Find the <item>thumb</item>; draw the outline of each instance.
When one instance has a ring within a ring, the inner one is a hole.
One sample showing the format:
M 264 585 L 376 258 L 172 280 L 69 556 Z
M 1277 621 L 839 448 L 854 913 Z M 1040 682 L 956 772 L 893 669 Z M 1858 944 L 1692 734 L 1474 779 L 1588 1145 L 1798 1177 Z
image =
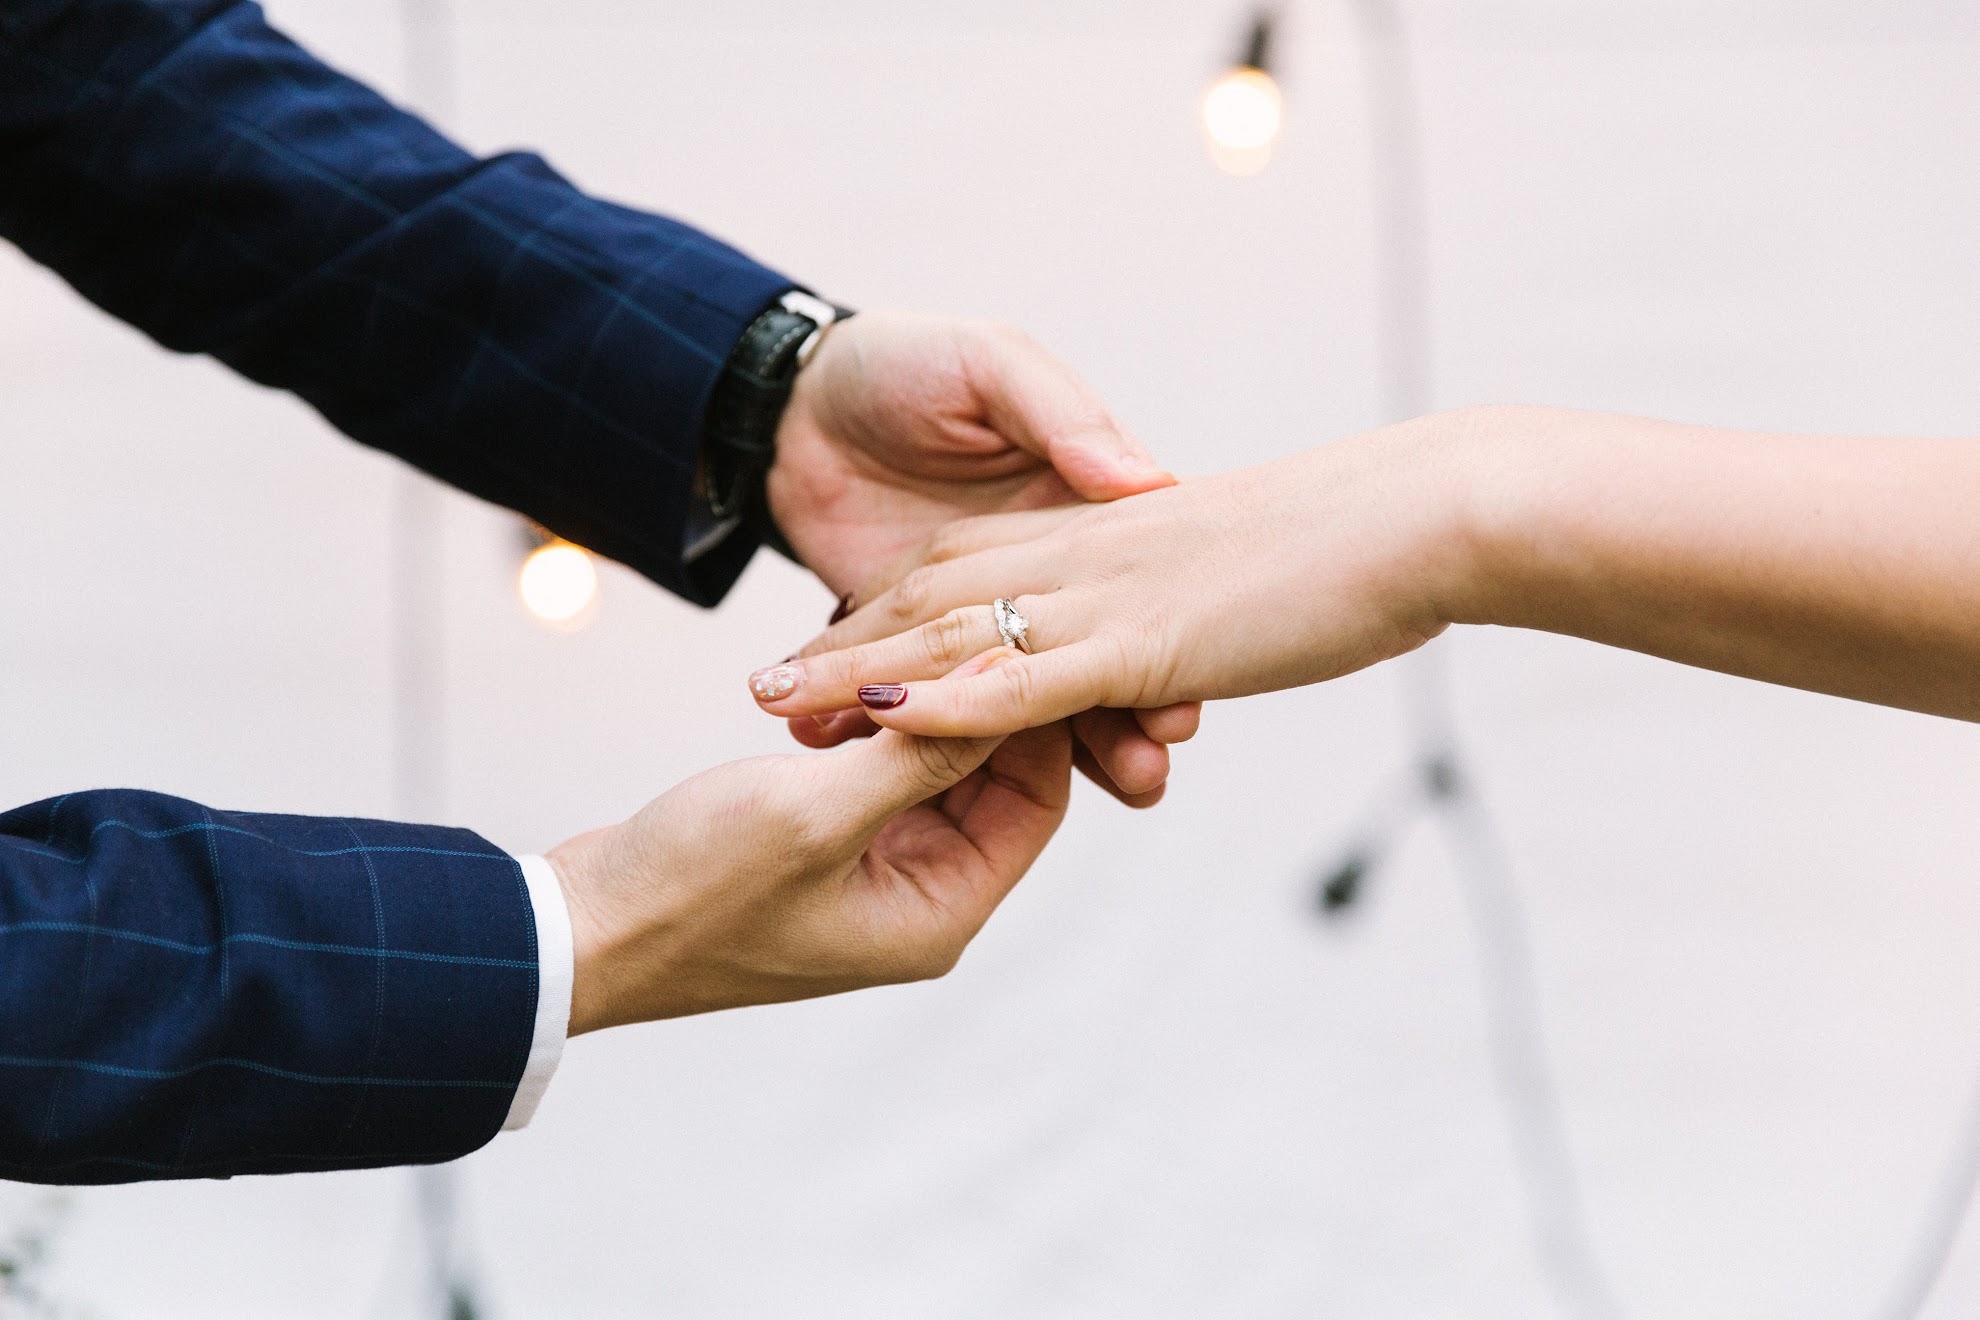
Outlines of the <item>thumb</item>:
M 987 762 L 1004 738 L 928 738 L 885 729 L 874 737 L 833 755 L 845 763 L 839 768 L 840 783 L 850 796 L 849 809 L 866 830 L 876 831 L 899 814 L 954 787 Z
M 902 812 L 952 788 L 984 765 L 1006 738 L 1005 734 L 967 738 L 933 738 L 884 729 L 860 746 L 835 754 L 851 763 L 840 779 L 852 790 L 860 823 L 874 833 Z M 999 649 L 976 657 L 954 671 L 957 677 L 973 677 L 1007 664 L 1017 654 Z
M 1068 367 L 1023 333 L 999 325 L 978 329 L 969 358 L 974 368 L 974 383 L 989 424 L 1010 443 L 1049 464 L 1081 499 L 1104 502 L 1173 485 L 1177 478 L 1156 464 L 1145 448 L 1113 416 L 1103 399 Z

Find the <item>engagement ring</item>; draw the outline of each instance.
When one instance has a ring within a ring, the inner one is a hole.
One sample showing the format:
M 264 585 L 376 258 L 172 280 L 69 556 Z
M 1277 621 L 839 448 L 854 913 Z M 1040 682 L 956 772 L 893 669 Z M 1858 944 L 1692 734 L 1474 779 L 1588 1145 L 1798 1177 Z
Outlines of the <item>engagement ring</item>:
M 1029 622 L 1016 608 L 1013 601 L 1008 598 L 1000 598 L 993 603 L 993 611 L 997 629 L 1004 644 L 1030 655 L 1030 647 L 1027 640 Z

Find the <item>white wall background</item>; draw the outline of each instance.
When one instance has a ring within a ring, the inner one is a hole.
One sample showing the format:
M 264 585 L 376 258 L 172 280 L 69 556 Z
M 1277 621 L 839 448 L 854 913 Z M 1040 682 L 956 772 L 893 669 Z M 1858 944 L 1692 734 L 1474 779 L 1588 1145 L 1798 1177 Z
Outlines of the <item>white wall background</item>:
M 1062 838 L 947 982 L 632 1030 L 575 1044 L 536 1124 L 464 1165 L 479 1277 L 501 1317 L 1522 1317 L 1548 1314 L 1483 1043 L 1476 959 L 1460 893 L 1428 835 L 1395 862 L 1356 921 L 1328 929 L 1307 914 L 1311 876 L 1402 753 L 1393 676 L 1381 673 L 1214 711 L 1160 812 L 1142 819 L 1086 792 Z M 1900 1263 L 1980 1077 L 1980 730 L 1717 678 L 1565 640 L 1474 631 L 1449 641 L 1466 734 L 1503 820 L 1532 920 L 1547 1027 L 1601 1253 L 1640 1317 L 1864 1317 Z M 1372 424 L 1369 239 L 1358 67 L 1341 8 L 1308 0 L 1286 36 L 1291 123 L 1274 169 L 1245 182 L 1216 175 L 1198 147 L 1193 106 L 1243 16 L 1219 0 L 985 0 L 968 8 L 893 0 L 763 0 L 741 7 L 609 0 L 462 0 L 460 132 L 477 147 L 533 144 L 593 189 L 692 218 L 838 297 L 1015 319 L 1088 372 L 1157 451 L 1185 471 L 1251 463 Z M 1439 403 L 1527 400 L 1803 429 L 1980 434 L 1980 11 L 1954 0 L 1437 0 L 1416 5 L 1431 175 Z M 8 251 L 0 256 L 0 801 L 127 783 L 246 809 L 382 814 L 389 809 L 386 520 L 395 466 L 340 440 L 301 406 L 150 346 Z M 597 625 L 571 639 L 536 632 L 513 604 L 510 524 L 469 500 L 448 501 L 449 818 L 523 850 L 618 816 L 708 762 L 781 747 L 741 680 L 823 621 L 824 591 L 766 556 L 723 610 L 706 617 L 615 571 Z M 392 1172 L 78 1193 L 50 1281 L 103 1318 L 405 1315 L 417 1278 L 408 1176 Z M 387 88 L 402 85 L 396 9 L 386 0 L 275 0 L 280 23 Z M 1931 1315 L 1980 1311 L 1980 1223 L 1972 1224 Z M 0 1225 L 38 1195 L 0 1187 Z

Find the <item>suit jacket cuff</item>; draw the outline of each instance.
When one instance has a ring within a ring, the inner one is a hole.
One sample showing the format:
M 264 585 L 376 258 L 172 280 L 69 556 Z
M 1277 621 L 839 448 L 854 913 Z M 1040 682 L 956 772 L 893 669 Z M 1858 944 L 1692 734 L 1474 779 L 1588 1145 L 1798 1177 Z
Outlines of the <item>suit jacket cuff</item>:
M 538 991 L 530 1054 L 503 1126 L 504 1131 L 520 1130 L 530 1123 L 561 1061 L 568 1031 L 574 975 L 574 946 L 567 902 L 557 875 L 544 858 L 533 856 L 519 859 L 536 925 L 538 957 Z

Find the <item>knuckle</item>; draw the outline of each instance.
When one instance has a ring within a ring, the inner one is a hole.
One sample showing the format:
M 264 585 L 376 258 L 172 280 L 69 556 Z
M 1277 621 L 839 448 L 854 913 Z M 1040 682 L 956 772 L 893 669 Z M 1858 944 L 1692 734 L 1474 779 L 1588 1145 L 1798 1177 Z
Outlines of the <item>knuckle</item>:
M 925 626 L 921 634 L 921 642 L 928 661 L 932 664 L 946 669 L 962 662 L 971 652 L 969 637 L 970 620 L 964 611 L 954 611 Z
M 1000 685 L 999 695 L 1007 710 L 1014 714 L 1028 714 L 1037 696 L 1037 677 L 1031 666 L 1020 660 L 1014 660 L 1000 666 L 991 672 L 999 677 Z
M 1110 660 L 1114 672 L 1120 675 L 1124 690 L 1135 706 L 1145 708 L 1163 705 L 1170 701 L 1183 666 L 1183 658 L 1168 630 L 1155 622 L 1132 636 L 1118 636 L 1108 639 L 1113 651 Z
M 911 745 L 915 763 L 914 768 L 922 786 L 933 792 L 959 781 L 967 772 L 971 764 L 973 748 L 967 741 L 955 739 L 919 738 Z
M 927 566 L 911 571 L 888 594 L 888 611 L 896 622 L 908 622 L 919 618 L 924 614 L 934 589 L 934 575 Z
M 834 689 L 841 686 L 858 672 L 864 647 L 851 646 L 846 649 L 821 652 L 804 659 L 804 686 L 808 689 Z

